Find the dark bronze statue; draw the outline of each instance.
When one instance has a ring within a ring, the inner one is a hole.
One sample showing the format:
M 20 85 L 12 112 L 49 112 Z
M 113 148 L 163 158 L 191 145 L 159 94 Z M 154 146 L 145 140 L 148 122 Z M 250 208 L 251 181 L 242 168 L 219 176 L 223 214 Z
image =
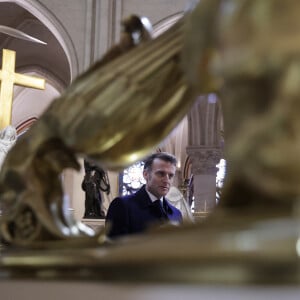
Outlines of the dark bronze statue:
M 101 191 L 106 192 L 108 195 L 110 192 L 110 186 L 108 177 L 105 171 L 100 167 L 84 159 L 84 163 L 85 175 L 82 184 L 82 188 L 85 192 L 85 209 L 84 218 L 105 218 L 105 212 L 103 211 Z

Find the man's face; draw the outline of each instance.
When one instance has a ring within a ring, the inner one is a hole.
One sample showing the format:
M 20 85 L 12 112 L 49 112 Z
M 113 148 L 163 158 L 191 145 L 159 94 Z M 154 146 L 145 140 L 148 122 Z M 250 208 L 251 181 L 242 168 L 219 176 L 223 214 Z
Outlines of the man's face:
M 146 181 L 146 186 L 148 191 L 150 192 L 158 198 L 160 198 L 168 193 L 174 178 L 175 174 L 176 168 L 172 163 L 156 158 L 153 162 L 151 169 L 152 170 L 144 170 L 143 174 Z

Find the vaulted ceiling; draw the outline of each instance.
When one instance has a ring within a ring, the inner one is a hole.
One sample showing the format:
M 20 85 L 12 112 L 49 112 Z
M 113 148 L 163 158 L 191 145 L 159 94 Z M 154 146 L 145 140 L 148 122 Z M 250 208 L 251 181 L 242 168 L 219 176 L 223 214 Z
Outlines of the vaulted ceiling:
M 47 73 L 49 77 L 53 77 L 57 81 L 65 88 L 70 82 L 70 72 L 68 62 L 65 54 L 61 46 L 51 32 L 38 19 L 23 8 L 14 3 L 8 2 L 0 2 L 0 24 L 14 28 L 41 40 L 47 43 L 47 45 L 43 45 L 8 36 L 7 34 L 0 33 L 0 49 L 6 48 L 17 52 L 16 68 L 19 70 L 25 70 L 40 69 Z
M 20 133 L 31 125 L 47 107 L 53 99 L 57 97 L 70 83 L 70 67 L 66 56 L 61 46 L 55 37 L 44 24 L 28 11 L 16 4 L 11 2 L 0 2 L 0 25 L 17 29 L 31 36 L 43 41 L 48 44 L 44 45 L 13 37 L 0 31 L 0 50 L 5 49 L 16 51 L 16 72 L 29 74 L 47 79 L 46 80 L 46 89 L 41 91 L 30 88 L 15 86 L 14 91 L 14 99 L 12 113 L 12 123 Z M 0 70 L 2 67 L 2 53 L 0 56 Z

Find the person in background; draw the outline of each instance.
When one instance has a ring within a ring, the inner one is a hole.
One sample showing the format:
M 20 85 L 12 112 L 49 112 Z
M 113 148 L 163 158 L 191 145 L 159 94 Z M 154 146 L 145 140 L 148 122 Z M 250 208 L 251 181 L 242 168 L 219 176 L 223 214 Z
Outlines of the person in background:
M 129 195 L 115 198 L 109 206 L 106 218 L 107 236 L 113 238 L 131 234 L 138 234 L 146 231 L 150 226 L 166 224 L 167 223 L 178 224 L 182 224 L 182 215 L 180 211 L 168 202 L 165 196 L 169 191 L 175 175 L 177 160 L 173 155 L 165 152 L 159 152 L 151 155 L 145 159 L 144 164 L 143 176 L 146 182 L 136 193 Z

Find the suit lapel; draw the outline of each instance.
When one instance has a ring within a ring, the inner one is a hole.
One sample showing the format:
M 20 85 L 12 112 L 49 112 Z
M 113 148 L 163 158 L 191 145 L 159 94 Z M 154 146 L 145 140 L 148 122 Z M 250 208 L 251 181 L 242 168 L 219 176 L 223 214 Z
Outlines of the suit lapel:
M 163 203 L 163 207 L 158 203 L 153 203 L 150 198 L 147 192 L 146 193 L 145 185 L 143 185 L 140 190 L 136 193 L 136 199 L 141 207 L 148 209 L 150 205 L 154 211 L 155 215 L 160 218 L 163 219 L 170 219 L 170 218 L 173 214 L 173 210 L 167 199 L 164 196 Z
M 148 194 L 145 189 L 145 185 L 143 185 L 140 190 L 136 193 L 136 197 L 139 202 L 139 204 L 140 206 L 145 208 L 150 206 L 152 203 L 152 202 Z
M 172 206 L 171 208 L 170 204 L 166 198 L 164 197 L 163 201 L 163 205 L 164 209 L 167 214 L 168 215 L 172 215 L 173 213 Z

